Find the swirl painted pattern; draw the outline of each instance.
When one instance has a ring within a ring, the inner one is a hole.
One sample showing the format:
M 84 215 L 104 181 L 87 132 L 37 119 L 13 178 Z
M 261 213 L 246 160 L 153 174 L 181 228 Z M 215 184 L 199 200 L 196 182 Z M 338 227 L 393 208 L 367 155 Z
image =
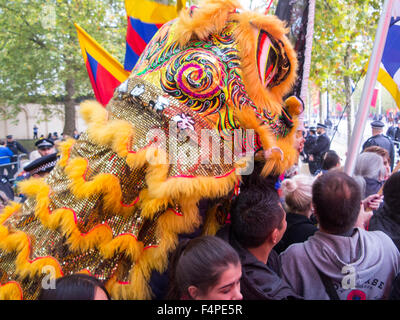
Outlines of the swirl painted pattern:
M 162 75 L 161 82 L 162 89 L 169 94 L 187 105 L 196 112 L 200 112 L 206 115 L 217 112 L 225 103 L 225 96 L 223 90 L 227 76 L 224 64 L 218 59 L 209 55 L 207 51 L 200 49 L 191 49 L 178 54 L 169 64 L 166 73 Z

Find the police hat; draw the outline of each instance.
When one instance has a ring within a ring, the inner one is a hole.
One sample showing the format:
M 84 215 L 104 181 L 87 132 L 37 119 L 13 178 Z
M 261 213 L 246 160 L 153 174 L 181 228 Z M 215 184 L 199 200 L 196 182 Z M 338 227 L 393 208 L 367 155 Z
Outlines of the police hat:
M 327 129 L 327 125 L 320 123 L 317 124 L 317 130 L 318 128 Z
M 371 122 L 371 127 L 374 128 L 383 128 L 385 126 L 383 122 L 379 120 L 374 120 L 376 121 Z
M 316 127 L 313 126 L 309 128 L 309 131 L 315 132 L 316 131 Z
M 35 145 L 38 149 L 46 148 L 50 148 L 54 147 L 54 142 L 51 140 L 44 138 L 46 139 L 41 139 L 36 142 Z
M 53 169 L 57 162 L 58 158 L 56 151 L 55 153 L 45 156 L 39 158 L 33 161 L 27 165 L 23 168 L 25 172 L 29 173 L 30 175 L 49 172 Z
M 11 135 L 7 135 L 6 138 L 9 139 L 13 138 L 13 136 Z

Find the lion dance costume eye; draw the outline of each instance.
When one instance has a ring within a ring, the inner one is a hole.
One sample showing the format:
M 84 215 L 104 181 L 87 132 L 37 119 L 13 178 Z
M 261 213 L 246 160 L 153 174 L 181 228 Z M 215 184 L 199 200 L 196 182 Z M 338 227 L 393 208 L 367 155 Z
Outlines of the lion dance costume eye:
M 275 17 L 241 10 L 238 2 L 233 0 L 205 0 L 195 9 L 182 12 L 179 18 L 164 25 L 147 46 L 128 79 L 115 90 L 114 96 L 105 108 L 93 101 L 82 102 L 81 113 L 89 128 L 78 140 L 68 140 L 60 146 L 61 157 L 53 171 L 46 178 L 32 178 L 20 183 L 20 191 L 28 197 L 24 204 L 15 203 L 5 208 L 0 218 L 0 299 L 36 299 L 48 269 L 53 277 L 82 272 L 90 274 L 103 281 L 114 299 L 150 299 L 153 294 L 149 284 L 153 271 L 165 272 L 169 255 L 176 247 L 179 235 L 199 230 L 204 234 L 215 234 L 227 217 L 215 209 L 220 199 L 229 199 L 238 182 L 248 159 L 240 155 L 226 162 L 227 154 L 235 154 L 235 148 L 242 150 L 250 146 L 250 154 L 258 153 L 264 156 L 263 176 L 281 174 L 292 166 L 298 157 L 294 142 L 301 105 L 297 99 L 281 100 L 291 89 L 296 77 L 296 55 L 285 34 L 283 23 Z M 212 152 L 199 145 L 200 138 L 205 131 L 215 143 Z M 209 199 L 209 210 L 203 215 L 199 214 L 198 202 Z M 252 135 L 242 129 L 252 130 Z

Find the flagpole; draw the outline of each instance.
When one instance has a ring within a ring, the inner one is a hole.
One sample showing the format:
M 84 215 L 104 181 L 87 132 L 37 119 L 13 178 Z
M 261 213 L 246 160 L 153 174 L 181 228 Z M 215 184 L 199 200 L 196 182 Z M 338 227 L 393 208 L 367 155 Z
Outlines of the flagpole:
M 382 13 L 379 20 L 378 27 L 376 32 L 375 39 L 366 77 L 365 83 L 363 89 L 361 99 L 359 105 L 352 135 L 344 168 L 344 172 L 349 175 L 353 174 L 356 161 L 359 151 L 369 110 L 376 81 L 379 70 L 388 30 L 391 19 L 392 8 L 394 0 L 385 0 Z

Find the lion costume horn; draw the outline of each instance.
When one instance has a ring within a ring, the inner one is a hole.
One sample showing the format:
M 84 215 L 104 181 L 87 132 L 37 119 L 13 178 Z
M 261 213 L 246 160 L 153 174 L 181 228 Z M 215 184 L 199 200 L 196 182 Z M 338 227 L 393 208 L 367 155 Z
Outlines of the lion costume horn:
M 47 177 L 30 179 L 19 184 L 20 191 L 28 197 L 24 204 L 13 203 L 5 209 L 0 218 L 0 299 L 35 299 L 49 273 L 54 277 L 83 272 L 93 275 L 104 282 L 113 299 L 151 299 L 153 294 L 149 284 L 152 271 L 165 272 L 169 255 L 176 247 L 179 235 L 201 229 L 203 234 L 215 234 L 226 218 L 211 206 L 204 218 L 199 213 L 199 200 L 227 198 L 240 180 L 241 171 L 248 163 L 246 158 L 228 156 L 250 144 L 252 152 L 263 149 L 269 153 L 263 171 L 263 175 L 284 173 L 297 159 L 294 141 L 298 114 L 302 111 L 298 99 L 290 98 L 286 104 L 281 100 L 290 90 L 296 75 L 296 55 L 286 36 L 283 23 L 275 17 L 241 10 L 237 0 L 207 0 L 181 13 L 179 18 L 164 25 L 147 46 L 127 81 L 118 87 L 106 108 L 93 101 L 82 102 L 81 113 L 89 128 L 78 140 L 68 140 L 60 146 L 60 161 Z M 199 140 L 205 132 L 207 142 L 211 138 L 214 143 L 212 152 L 200 145 Z M 253 129 L 255 135 L 243 130 L 232 150 L 232 133 L 242 129 Z

